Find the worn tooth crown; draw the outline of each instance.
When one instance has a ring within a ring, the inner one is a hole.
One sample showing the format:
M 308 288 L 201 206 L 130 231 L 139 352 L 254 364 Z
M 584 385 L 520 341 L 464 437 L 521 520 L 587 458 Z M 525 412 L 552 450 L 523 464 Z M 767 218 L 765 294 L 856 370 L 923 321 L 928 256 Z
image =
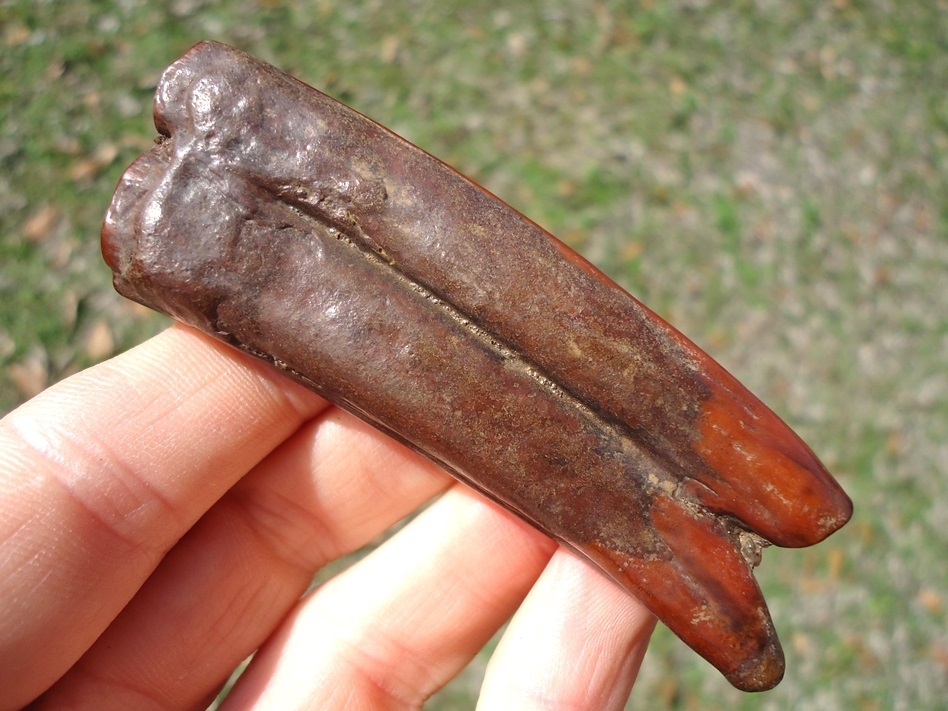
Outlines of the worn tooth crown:
M 455 171 L 361 115 L 256 59 L 217 43 L 201 43 L 166 71 L 158 87 L 154 119 L 163 139 L 129 168 L 116 190 L 102 233 L 103 252 L 119 291 L 259 357 L 399 439 L 598 565 L 743 690 L 770 689 L 783 675 L 783 655 L 753 572 L 763 545 L 803 546 L 817 542 L 844 524 L 851 514 L 850 501 L 802 440 L 712 359 L 561 242 Z

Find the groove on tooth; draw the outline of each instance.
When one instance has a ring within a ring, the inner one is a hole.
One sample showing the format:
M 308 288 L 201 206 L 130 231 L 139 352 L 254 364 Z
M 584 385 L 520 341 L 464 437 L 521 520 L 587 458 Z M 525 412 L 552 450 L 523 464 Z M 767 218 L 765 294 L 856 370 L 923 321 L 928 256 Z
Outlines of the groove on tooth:
M 102 232 L 103 253 L 120 292 L 253 354 L 412 447 L 599 566 L 742 690 L 770 689 L 784 673 L 782 651 L 753 572 L 764 544 L 810 545 L 842 526 L 851 514 L 851 502 L 802 441 L 711 358 L 569 248 L 463 176 L 370 120 L 258 60 L 217 43 L 202 43 L 167 69 L 157 89 L 154 120 L 163 138 L 127 170 L 113 198 Z

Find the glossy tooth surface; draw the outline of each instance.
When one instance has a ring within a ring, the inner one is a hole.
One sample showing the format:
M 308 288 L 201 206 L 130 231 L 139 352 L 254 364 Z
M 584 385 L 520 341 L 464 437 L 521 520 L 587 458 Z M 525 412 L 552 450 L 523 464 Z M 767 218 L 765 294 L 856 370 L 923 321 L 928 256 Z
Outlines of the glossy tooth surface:
M 770 689 L 783 675 L 783 653 L 752 571 L 761 542 L 800 547 L 818 542 L 849 520 L 852 503 L 804 443 L 777 417 L 707 355 L 575 253 L 508 206 L 437 160 L 356 112 L 243 53 L 215 43 L 201 43 L 166 71 L 158 87 L 154 120 L 164 139 L 129 168 L 117 189 L 103 227 L 103 250 L 119 291 L 272 363 L 294 378 L 398 438 L 587 558 L 651 608 L 670 628 L 743 690 Z

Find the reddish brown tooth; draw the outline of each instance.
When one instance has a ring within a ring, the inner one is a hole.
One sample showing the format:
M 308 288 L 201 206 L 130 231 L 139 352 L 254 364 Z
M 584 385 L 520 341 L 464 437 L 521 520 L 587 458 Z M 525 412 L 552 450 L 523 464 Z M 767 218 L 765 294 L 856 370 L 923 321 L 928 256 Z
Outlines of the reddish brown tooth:
M 705 486 L 698 490 L 698 498 L 712 511 L 734 515 L 750 528 L 774 544 L 789 547 L 809 546 L 820 541 L 846 523 L 852 514 L 852 502 L 806 445 L 775 415 L 741 386 L 719 374 L 717 379 L 708 381 L 711 397 L 704 402 L 697 426 L 700 436 L 695 445 L 696 450 L 717 475 L 700 479 Z
M 851 502 L 805 445 L 776 416 L 691 342 L 555 238 L 436 159 L 341 104 L 239 51 L 205 42 L 168 68 L 158 87 L 155 122 L 165 139 L 130 167 L 117 189 L 102 232 L 103 253 L 120 292 L 249 352 L 403 441 L 599 566 L 742 689 L 761 690 L 778 683 L 784 669 L 779 642 L 752 572 L 760 544 L 809 545 L 840 527 L 851 514 Z
M 687 643 L 721 671 L 735 687 L 748 691 L 762 691 L 775 686 L 783 676 L 784 662 L 782 650 L 762 595 L 752 573 L 752 567 L 735 546 L 734 537 L 741 534 L 726 529 L 718 518 L 690 510 L 678 500 L 660 493 L 651 498 L 648 513 L 650 528 L 655 531 L 658 543 L 651 545 L 651 555 L 643 556 L 640 551 L 594 546 L 594 559 L 607 558 L 606 569 L 622 570 L 624 583 L 661 619 Z

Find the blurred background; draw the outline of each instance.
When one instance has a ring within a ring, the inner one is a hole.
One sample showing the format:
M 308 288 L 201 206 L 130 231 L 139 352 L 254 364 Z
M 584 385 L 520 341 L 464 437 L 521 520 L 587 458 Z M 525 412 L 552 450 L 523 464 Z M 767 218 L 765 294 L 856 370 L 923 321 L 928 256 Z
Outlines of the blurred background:
M 112 190 L 123 168 L 152 144 L 151 99 L 161 70 L 200 39 L 217 39 L 251 52 L 355 107 L 468 174 L 578 250 L 709 351 L 801 433 L 855 499 L 855 520 L 822 545 L 802 551 L 768 549 L 758 573 L 786 649 L 788 674 L 776 691 L 741 695 L 664 629 L 657 633 L 629 707 L 654 709 L 948 709 L 948 21 L 948 2 L 900 0 L 604 2 L 554 0 L 487 3 L 467 0 L 213 1 L 88 0 L 0 2 L 0 413 L 56 381 L 147 338 L 168 323 L 115 295 L 98 251 L 98 230 Z M 425 708 L 439 710 L 472 708 L 489 649 Z

